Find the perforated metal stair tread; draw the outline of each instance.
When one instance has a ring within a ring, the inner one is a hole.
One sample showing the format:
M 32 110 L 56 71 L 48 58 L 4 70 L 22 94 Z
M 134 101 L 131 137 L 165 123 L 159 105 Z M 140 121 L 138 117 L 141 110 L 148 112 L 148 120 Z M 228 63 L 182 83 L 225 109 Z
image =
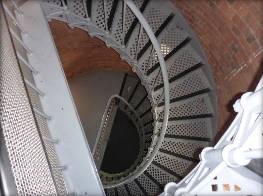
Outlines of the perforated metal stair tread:
M 196 163 L 177 157 L 174 156 L 166 153 L 160 152 L 158 152 L 155 157 L 154 160 L 155 162 L 172 171 L 177 174 L 177 176 L 185 177 L 196 165 Z
M 199 118 L 212 117 L 214 112 L 213 111 L 211 103 L 208 94 L 202 94 L 204 95 L 200 95 L 190 98 L 181 101 L 175 102 L 170 104 L 170 107 L 169 120 L 194 119 Z M 156 109 L 158 116 L 163 111 L 163 107 L 159 107 Z
M 194 71 L 173 82 L 169 84 L 170 92 L 170 103 L 196 96 L 196 95 L 203 94 L 211 90 L 211 87 L 206 77 L 201 69 L 198 69 Z M 154 92 L 153 96 L 156 103 L 158 101 L 161 107 L 164 103 L 164 98 L 162 94 L 163 90 L 163 88 L 160 89 Z M 161 99 L 161 101 L 158 100 Z
M 193 140 L 189 140 L 170 138 L 164 138 L 161 148 L 162 151 L 162 149 L 168 152 L 174 153 L 173 155 L 177 154 L 178 155 L 182 155 L 183 157 L 187 157 L 194 160 L 198 162 L 199 160 L 199 154 L 200 154 L 202 149 L 208 146 L 208 142 L 197 141 Z

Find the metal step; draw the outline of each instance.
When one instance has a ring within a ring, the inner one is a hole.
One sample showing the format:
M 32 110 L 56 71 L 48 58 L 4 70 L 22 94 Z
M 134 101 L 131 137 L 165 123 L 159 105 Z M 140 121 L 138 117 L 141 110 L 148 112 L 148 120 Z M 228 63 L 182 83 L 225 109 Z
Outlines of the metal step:
M 145 196 L 144 195 L 143 193 L 137 184 L 133 181 L 131 181 L 131 182 L 127 184 L 127 186 L 131 195 Z
M 126 8 L 125 17 L 123 22 L 123 1 L 119 1 L 114 19 L 112 25 L 111 32 L 111 37 L 117 44 L 121 45 L 125 45 L 125 41 L 124 40 L 136 17 L 135 16 L 131 10 L 127 7 Z M 133 2 L 135 3 L 135 5 L 139 8 L 141 7 L 144 1 L 142 0 L 137 0 Z M 123 24 L 124 20 L 126 22 Z M 123 26 L 124 28 L 124 33 L 123 30 Z
M 131 59 L 135 60 L 137 59 L 137 55 L 150 39 L 144 29 L 141 33 L 140 40 L 139 38 L 140 30 L 140 26 L 138 23 L 136 27 L 133 31 L 128 43 L 126 45 L 125 51 L 131 58 Z M 154 32 L 156 32 L 158 29 L 164 22 L 171 12 L 161 12 L 160 9 L 157 9 L 159 5 L 157 1 L 151 1 L 149 5 L 148 5 L 143 13 L 144 16 L 148 22 Z
M 106 195 L 109 196 L 117 196 L 117 194 L 115 192 L 114 188 L 110 189 L 106 189 L 104 190 Z
M 188 73 L 192 71 L 195 67 L 199 67 L 202 63 L 202 59 L 200 57 L 188 43 L 186 46 L 182 48 L 171 56 L 170 58 L 166 60 L 166 64 L 168 76 L 169 81 L 171 82 Z M 156 69 L 149 75 L 147 79 L 147 83 L 151 84 L 156 77 L 157 77 L 159 70 L 160 69 Z M 160 75 L 157 80 L 156 85 L 157 86 L 162 84 L 162 76 Z
M 180 101 L 176 102 L 170 104 L 170 107 L 169 120 L 177 120 L 194 119 L 199 118 L 212 117 L 214 112 L 209 98 L 208 94 L 203 94 Z M 163 106 L 156 108 L 157 115 L 159 116 L 163 110 Z M 162 120 L 162 114 L 159 119 Z
M 180 28 L 178 28 L 174 21 L 176 19 L 173 19 L 163 31 L 158 35 L 157 39 L 160 44 L 161 52 L 166 60 L 166 56 L 170 56 L 171 52 L 187 38 L 190 36 Z M 138 64 L 142 72 L 146 74 L 152 68 L 157 64 L 159 63 L 156 53 L 152 50 L 151 46 L 147 51 L 145 51 L 144 55 L 139 59 Z M 152 86 L 154 82 L 147 79 L 147 83 L 152 87 Z M 159 65 L 158 68 L 159 70 Z
M 135 109 L 135 108 L 141 101 L 146 95 L 147 97 L 147 93 L 144 87 L 140 84 L 137 89 L 137 91 L 132 98 L 130 102 L 131 106 Z M 138 110 L 137 112 L 139 112 Z
M 170 103 L 180 100 L 188 98 L 196 95 L 199 93 L 203 93 L 211 90 L 211 87 L 205 75 L 201 69 L 197 69 L 182 77 L 177 80 L 176 80 L 169 85 L 170 91 Z M 163 92 L 163 88 L 160 89 L 154 92 L 153 96 L 155 101 L 159 103 L 159 105 L 163 105 L 164 101 L 164 97 L 162 93 Z
M 211 119 L 209 118 L 200 118 L 198 119 L 184 120 L 168 121 L 167 129 L 166 133 L 166 137 L 177 137 L 193 139 L 196 138 L 202 138 L 207 139 L 211 138 L 212 134 L 212 130 Z M 160 130 L 162 126 L 162 123 L 158 122 L 157 125 L 157 130 Z
M 191 159 L 192 159 L 192 161 L 196 160 L 198 163 L 199 159 L 199 155 L 201 152 L 203 148 L 207 147 L 209 143 L 208 142 L 191 140 L 180 139 L 170 138 L 164 138 L 162 145 L 159 149 L 164 150 L 168 152 L 173 153 L 173 155 L 177 154 L 179 156 L 185 157 Z
M 160 187 L 157 185 L 144 174 L 141 174 L 137 179 L 140 184 L 147 193 L 147 195 L 157 195 L 160 191 Z
M 155 157 L 154 160 L 156 162 L 168 169 L 174 172 L 178 175 L 182 177 L 185 177 L 196 165 L 196 163 L 191 161 L 186 160 L 166 153 L 160 152 L 158 152 Z
M 165 186 L 167 183 L 172 182 L 179 182 L 180 179 L 179 179 L 171 174 L 167 172 L 161 168 L 153 164 L 151 164 L 147 169 L 146 171 L 156 180 L 162 185 Z
M 129 194 L 125 186 L 124 185 L 120 185 L 122 186 L 119 186 L 115 189 L 117 189 L 118 196 L 125 196 L 129 195 Z

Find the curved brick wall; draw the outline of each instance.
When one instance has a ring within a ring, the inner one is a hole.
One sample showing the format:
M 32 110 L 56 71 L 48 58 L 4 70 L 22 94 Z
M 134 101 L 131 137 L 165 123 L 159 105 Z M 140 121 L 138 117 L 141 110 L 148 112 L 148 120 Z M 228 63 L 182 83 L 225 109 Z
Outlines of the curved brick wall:
M 54 20 L 52 20 L 49 24 L 63 67 L 67 78 L 70 78 L 78 74 L 90 71 L 97 70 L 122 70 L 126 72 L 133 73 L 129 65 L 125 61 L 121 60 L 118 53 L 112 49 L 107 48 L 104 42 L 95 37 L 90 37 L 87 32 L 77 28 L 70 29 L 66 23 Z
M 179 0 L 172 0 L 173 3 L 181 13 L 187 21 L 196 34 L 204 50 L 211 68 L 214 79 L 217 87 L 218 103 L 218 138 L 222 135 L 235 116 L 232 106 L 234 101 L 244 92 L 254 89 L 263 73 L 263 0 L 204 0 L 189 0 L 185 1 Z
M 196 34 L 204 50 L 211 68 L 217 89 L 218 101 L 218 139 L 222 135 L 235 116 L 232 106 L 234 101 L 244 92 L 254 89 L 256 85 L 263 73 L 263 14 L 263 1 L 259 0 L 197 0 L 171 0 L 180 11 Z M 103 42 L 96 38 L 89 37 L 86 32 L 76 28 L 72 30 L 65 23 L 53 20 L 50 24 L 51 30 L 67 77 L 71 77 L 83 72 L 100 69 L 112 69 L 123 70 L 132 73 L 128 64 L 124 61 L 120 60 L 119 55 L 113 50 L 107 48 Z

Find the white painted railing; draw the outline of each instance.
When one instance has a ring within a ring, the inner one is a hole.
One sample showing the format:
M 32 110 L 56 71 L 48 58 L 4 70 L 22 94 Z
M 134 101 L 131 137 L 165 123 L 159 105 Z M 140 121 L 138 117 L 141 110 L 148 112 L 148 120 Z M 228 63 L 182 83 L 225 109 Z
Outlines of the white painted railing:
M 107 103 L 103 117 L 100 126 L 93 150 L 93 157 L 98 169 L 99 170 L 107 144 L 109 136 L 110 136 L 111 128 L 112 127 L 108 127 L 109 122 L 111 118 L 114 119 L 116 114 L 112 114 L 112 111 L 115 106 L 118 107 L 118 104 L 116 104 L 117 100 L 118 99 L 124 103 L 133 113 L 136 117 L 138 121 L 140 126 L 137 131 L 139 132 L 140 140 L 140 149 L 139 154 L 141 155 L 143 151 L 144 147 L 145 137 L 145 132 L 144 127 L 139 115 L 138 114 L 128 102 L 122 97 L 118 95 L 112 95 L 109 99 Z
M 231 190 L 219 190 L 217 184 L 221 183 L 230 185 L 225 181 L 229 179 L 229 183 L 237 183 L 239 188 L 234 188 L 234 193 L 237 194 L 241 190 L 240 194 L 245 195 L 262 195 L 263 179 L 258 176 L 243 166 L 245 166 L 250 163 L 251 159 L 263 159 L 263 146 L 262 142 L 263 128 L 263 76 L 257 87 L 255 92 L 249 92 L 244 94 L 234 105 L 234 109 L 238 113 L 235 119 L 215 147 L 208 147 L 204 149 L 200 155 L 201 161 L 184 179 L 177 184 L 173 182 L 168 183 L 165 188 L 164 192 L 161 196 L 181 196 L 185 194 L 190 195 L 202 195 L 205 193 L 209 195 L 218 194 L 232 194 Z M 242 174 L 241 178 L 236 175 L 238 174 Z M 213 191 L 212 186 L 216 187 Z M 221 180 L 224 176 L 224 181 Z

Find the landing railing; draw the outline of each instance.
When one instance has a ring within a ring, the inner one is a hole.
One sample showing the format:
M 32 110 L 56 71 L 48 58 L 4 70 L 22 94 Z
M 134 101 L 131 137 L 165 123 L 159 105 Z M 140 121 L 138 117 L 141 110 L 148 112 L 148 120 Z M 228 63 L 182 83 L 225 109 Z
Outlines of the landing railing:
M 176 195 L 181 196 L 186 194 L 189 195 L 227 195 L 233 195 L 239 193 L 243 195 L 262 195 L 262 190 L 263 178 L 259 176 L 245 167 L 254 159 L 263 159 L 263 146 L 262 142 L 263 128 L 263 76 L 254 92 L 248 92 L 242 95 L 240 99 L 236 101 L 233 107 L 238 114 L 228 129 L 218 142 L 214 147 L 208 147 L 203 149 L 200 155 L 201 162 L 182 180 L 178 184 L 171 182 L 166 185 L 162 196 L 169 196 Z M 262 171 L 262 165 L 260 166 L 253 166 Z
M 5 0 L 0 2 L 0 96 L 0 129 L 1 133 L 0 174 L 0 193 L 4 195 L 69 195 L 77 193 L 82 196 L 88 192 L 92 195 L 105 195 L 95 168 L 94 162 L 76 111 L 63 70 L 58 57 L 49 29 L 38 1 L 18 1 Z M 18 8 L 16 3 L 24 4 Z
M 139 153 L 135 162 L 130 168 L 123 172 L 118 174 L 108 174 L 104 172 L 100 171 L 101 178 L 107 181 L 113 178 L 120 178 L 127 175 L 128 174 L 137 166 L 141 159 L 144 148 L 145 136 L 145 132 L 144 127 L 139 115 L 137 113 L 129 103 L 122 97 L 118 95 L 112 95 L 109 99 L 107 103 L 103 117 L 101 123 L 95 143 L 93 150 L 93 157 L 98 170 L 100 170 L 100 168 L 107 145 L 110 135 L 112 127 L 113 122 L 116 114 L 116 111 L 119 109 L 125 113 L 134 123 L 136 127 L 139 134 L 140 142 L 140 148 Z

